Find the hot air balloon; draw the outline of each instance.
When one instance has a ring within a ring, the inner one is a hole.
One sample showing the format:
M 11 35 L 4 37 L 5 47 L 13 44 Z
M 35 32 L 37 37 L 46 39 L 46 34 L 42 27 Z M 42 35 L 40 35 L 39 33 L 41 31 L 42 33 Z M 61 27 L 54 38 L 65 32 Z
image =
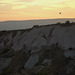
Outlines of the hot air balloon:
M 61 12 L 58 13 L 61 14 Z

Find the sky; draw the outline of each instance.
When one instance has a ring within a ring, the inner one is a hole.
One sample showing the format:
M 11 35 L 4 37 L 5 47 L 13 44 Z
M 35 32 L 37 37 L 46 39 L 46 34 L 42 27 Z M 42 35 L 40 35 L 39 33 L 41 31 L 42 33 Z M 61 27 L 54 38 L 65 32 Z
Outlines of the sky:
M 75 0 L 0 0 L 0 21 L 15 20 L 32 20 L 35 19 L 33 20 L 38 19 L 47 19 L 62 18 L 75 18 Z M 61 14 L 58 13 L 61 12 Z

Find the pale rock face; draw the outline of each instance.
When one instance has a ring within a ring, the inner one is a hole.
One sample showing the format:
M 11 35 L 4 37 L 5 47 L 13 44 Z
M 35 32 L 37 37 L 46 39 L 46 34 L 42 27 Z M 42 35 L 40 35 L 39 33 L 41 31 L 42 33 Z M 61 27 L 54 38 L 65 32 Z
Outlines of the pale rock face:
M 11 33 L 8 38 L 9 40 L 7 44 L 8 47 L 10 47 L 12 43 L 12 38 L 13 40 L 12 36 L 12 33 Z
M 49 42 L 50 46 L 53 42 L 54 44 L 58 42 L 59 44 L 65 47 L 65 49 L 69 49 L 67 48 L 72 47 L 74 48 L 75 47 L 74 42 L 75 44 L 75 38 L 74 40 L 75 34 L 75 28 L 74 30 L 75 26 L 69 27 L 63 27 L 57 26 L 54 30 L 52 34 L 52 37 L 50 41 L 49 39 Z
M 46 64 L 51 65 L 52 59 L 45 59 L 42 64 Z
M 19 47 L 17 47 L 19 40 L 19 39 L 21 32 L 19 30 L 13 40 L 13 46 L 12 47 L 15 51 L 15 49 L 18 50 L 17 48 Z
M 75 56 L 75 50 L 66 50 L 64 53 L 65 56 L 68 57 L 74 58 Z
M 3 41 L 8 39 L 9 40 L 6 45 L 9 46 L 10 46 L 11 43 L 12 45 L 12 47 L 10 48 L 12 48 L 16 51 L 23 49 L 24 45 L 28 46 L 27 47 L 27 49 L 31 49 L 31 48 L 36 46 L 40 48 L 38 49 L 40 49 L 42 45 L 50 45 L 58 43 L 58 44 L 62 46 L 66 49 L 71 48 L 69 47 L 75 48 L 75 25 L 70 26 L 66 27 L 63 27 L 59 25 L 50 25 L 52 26 L 48 26 L 36 27 L 33 28 L 29 31 L 25 31 L 21 36 L 22 31 L 19 31 L 18 29 L 17 33 L 14 38 L 12 37 L 13 31 L 9 34 L 5 35 L 4 35 L 1 37 L 2 41 L 0 44 L 0 47 L 3 47 Z M 3 36 L 3 40 L 2 38 Z
M 39 54 L 34 54 L 33 56 L 32 54 L 26 63 L 24 67 L 25 68 L 31 68 L 36 65 L 36 64 L 39 60 Z

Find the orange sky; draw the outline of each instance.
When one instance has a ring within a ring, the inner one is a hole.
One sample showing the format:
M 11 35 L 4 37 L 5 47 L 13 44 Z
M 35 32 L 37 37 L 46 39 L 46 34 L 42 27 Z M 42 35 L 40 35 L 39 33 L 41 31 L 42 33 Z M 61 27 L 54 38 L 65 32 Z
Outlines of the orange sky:
M 61 18 L 75 18 L 75 0 L 0 0 L 0 21 L 13 20 L 24 20 L 39 19 L 46 19 Z M 59 12 L 63 13 L 60 15 Z

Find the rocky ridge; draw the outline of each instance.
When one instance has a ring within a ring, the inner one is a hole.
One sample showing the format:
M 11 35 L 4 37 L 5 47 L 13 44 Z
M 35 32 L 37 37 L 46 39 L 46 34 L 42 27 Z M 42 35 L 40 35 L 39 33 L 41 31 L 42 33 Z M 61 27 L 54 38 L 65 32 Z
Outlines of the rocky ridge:
M 67 23 L 67 22 L 62 24 L 60 23 L 59 23 L 51 25 L 47 25 L 39 26 L 37 25 L 33 26 L 33 28 L 22 30 L 18 30 L 4 31 L 0 31 L 0 73 L 3 75 L 24 75 L 22 74 L 29 75 L 75 75 L 75 23 Z

